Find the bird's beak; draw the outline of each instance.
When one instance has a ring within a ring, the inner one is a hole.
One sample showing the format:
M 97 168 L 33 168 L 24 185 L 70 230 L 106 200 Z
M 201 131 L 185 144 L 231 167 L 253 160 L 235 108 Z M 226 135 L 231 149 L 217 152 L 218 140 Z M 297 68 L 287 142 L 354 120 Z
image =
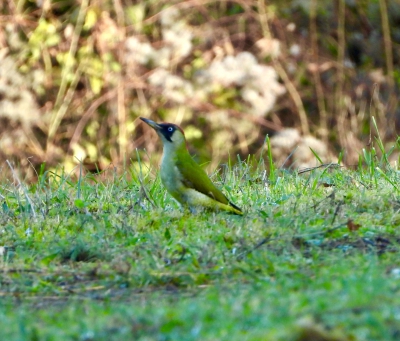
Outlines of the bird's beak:
M 146 123 L 151 127 L 157 131 L 161 129 L 160 125 L 153 121 L 152 120 L 141 117 L 139 118 Z

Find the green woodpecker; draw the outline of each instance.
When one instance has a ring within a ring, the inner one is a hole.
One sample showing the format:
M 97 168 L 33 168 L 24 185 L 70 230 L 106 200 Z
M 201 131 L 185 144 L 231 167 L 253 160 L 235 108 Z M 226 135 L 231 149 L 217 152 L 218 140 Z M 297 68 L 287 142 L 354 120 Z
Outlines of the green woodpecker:
M 225 211 L 239 215 L 243 214 L 240 208 L 229 201 L 226 197 L 211 181 L 204 170 L 194 161 L 188 151 L 185 136 L 183 131 L 179 126 L 169 123 L 164 123 L 160 124 L 148 119 L 141 117 L 139 118 L 155 130 L 161 139 L 163 144 L 163 153 L 160 172 L 162 183 L 170 194 L 182 205 L 188 207 L 193 212 L 202 209 L 216 211 Z

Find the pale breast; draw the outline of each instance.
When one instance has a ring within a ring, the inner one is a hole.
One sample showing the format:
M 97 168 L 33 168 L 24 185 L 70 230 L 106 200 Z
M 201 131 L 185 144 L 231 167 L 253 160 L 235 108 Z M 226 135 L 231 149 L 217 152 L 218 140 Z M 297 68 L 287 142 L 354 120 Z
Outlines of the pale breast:
M 160 173 L 162 182 L 165 187 L 170 194 L 176 199 L 180 202 L 183 203 L 182 195 L 185 191 L 185 187 L 182 182 L 182 176 L 178 169 L 175 165 L 173 161 L 168 158 L 162 158 Z

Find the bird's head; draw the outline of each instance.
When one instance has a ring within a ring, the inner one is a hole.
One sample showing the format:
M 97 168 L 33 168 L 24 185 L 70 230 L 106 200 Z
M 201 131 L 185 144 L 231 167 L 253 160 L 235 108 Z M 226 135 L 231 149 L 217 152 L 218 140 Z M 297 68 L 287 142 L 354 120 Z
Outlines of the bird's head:
M 162 123 L 160 124 L 146 118 L 140 117 L 140 119 L 146 123 L 155 130 L 161 139 L 165 148 L 171 149 L 169 148 L 177 149 L 181 147 L 186 148 L 186 141 L 184 133 L 182 129 L 177 125 L 170 123 Z

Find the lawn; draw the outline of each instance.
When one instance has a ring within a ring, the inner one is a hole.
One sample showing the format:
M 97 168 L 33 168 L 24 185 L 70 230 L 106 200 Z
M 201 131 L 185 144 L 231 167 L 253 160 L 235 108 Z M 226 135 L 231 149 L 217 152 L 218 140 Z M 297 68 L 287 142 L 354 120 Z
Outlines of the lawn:
M 165 191 L 154 169 L 133 167 L 123 172 L 106 171 L 97 175 L 87 174 L 81 169 L 77 177 L 58 171 L 40 171 L 34 184 L 25 184 L 16 177 L 0 180 L 0 243 L 2 256 L 0 278 L 0 340 L 294 340 L 398 340 L 400 336 L 400 221 L 399 170 L 377 163 L 365 153 L 363 162 L 368 164 L 353 170 L 336 167 L 323 167 L 300 174 L 279 170 L 266 173 L 261 166 L 251 167 L 249 160 L 234 167 L 226 167 L 211 176 L 234 203 L 243 208 L 245 216 L 205 212 L 194 215 L 181 209 Z

